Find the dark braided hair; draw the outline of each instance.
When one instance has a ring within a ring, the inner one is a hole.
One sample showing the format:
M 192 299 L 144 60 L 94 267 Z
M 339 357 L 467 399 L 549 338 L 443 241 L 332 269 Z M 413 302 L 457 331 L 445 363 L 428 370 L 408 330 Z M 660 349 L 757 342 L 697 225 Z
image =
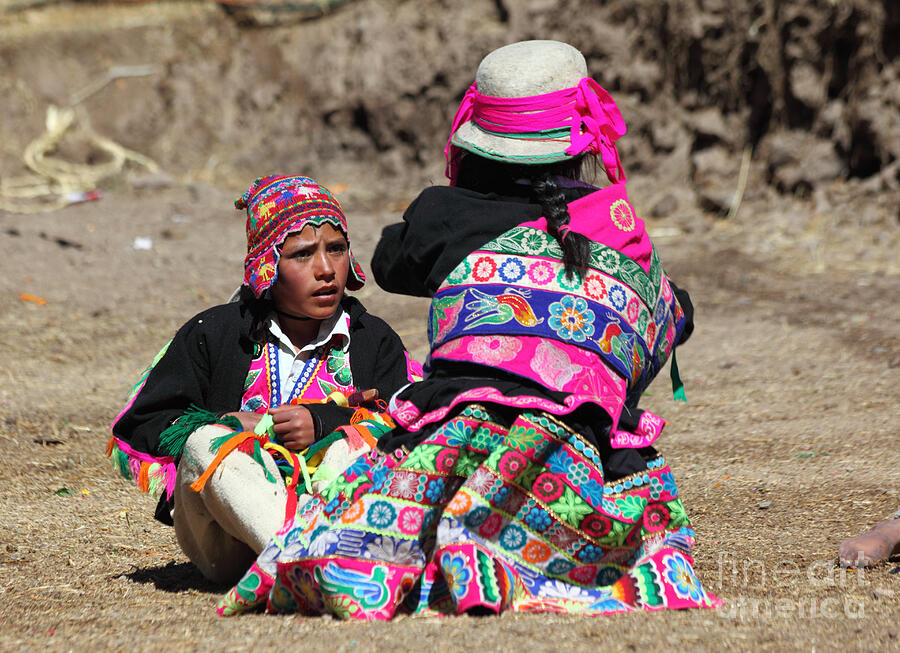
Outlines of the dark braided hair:
M 581 234 L 567 230 L 571 217 L 568 212 L 565 194 L 555 179 L 560 177 L 575 180 L 581 179 L 584 156 L 546 165 L 524 165 L 503 163 L 468 153 L 459 161 L 456 186 L 487 194 L 492 192 L 501 195 L 521 195 L 524 189 L 529 191 L 529 199 L 540 206 L 548 224 L 548 232 L 558 240 L 563 252 L 563 260 L 568 278 L 575 272 L 584 275 L 590 262 L 591 251 L 589 239 Z M 523 181 L 528 183 L 523 189 Z
M 267 293 L 261 298 L 256 297 L 248 285 L 241 285 L 240 292 L 238 300 L 241 304 L 242 313 L 247 310 L 250 313 L 252 320 L 249 332 L 249 339 L 252 346 L 261 346 L 267 341 L 268 335 L 266 327 L 266 320 L 274 308 L 274 304 L 268 297 Z

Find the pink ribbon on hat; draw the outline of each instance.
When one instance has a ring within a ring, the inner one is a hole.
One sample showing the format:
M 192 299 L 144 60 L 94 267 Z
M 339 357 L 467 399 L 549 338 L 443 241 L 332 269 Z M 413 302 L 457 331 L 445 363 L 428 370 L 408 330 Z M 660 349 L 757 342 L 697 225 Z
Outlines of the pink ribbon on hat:
M 570 127 L 570 145 L 564 152 L 572 157 L 585 152 L 601 155 L 607 175 L 612 182 L 625 181 L 624 169 L 613 142 L 626 133 L 625 122 L 615 102 L 607 91 L 591 78 L 581 78 L 577 86 L 535 96 L 504 98 L 479 94 L 474 83 L 467 90 L 452 122 L 451 134 L 444 151 L 447 164 L 447 177 L 455 178 L 455 153 L 452 138 L 461 125 L 471 120 L 488 132 L 514 134 L 535 132 Z

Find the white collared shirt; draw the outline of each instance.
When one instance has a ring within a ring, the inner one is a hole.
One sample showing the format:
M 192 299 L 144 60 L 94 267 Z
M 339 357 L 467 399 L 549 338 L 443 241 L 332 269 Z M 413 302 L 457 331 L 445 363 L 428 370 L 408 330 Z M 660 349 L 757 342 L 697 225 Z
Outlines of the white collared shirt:
M 341 307 L 332 317 L 321 322 L 317 336 L 309 343 L 298 349 L 293 344 L 282 330 L 277 314 L 270 314 L 268 322 L 268 330 L 274 337 L 274 343 L 277 347 L 281 394 L 281 403 L 285 403 L 289 399 L 295 383 L 299 377 L 305 365 L 317 348 L 330 342 L 342 351 L 346 351 L 349 346 L 349 314 Z M 339 340 L 340 344 L 332 341 Z

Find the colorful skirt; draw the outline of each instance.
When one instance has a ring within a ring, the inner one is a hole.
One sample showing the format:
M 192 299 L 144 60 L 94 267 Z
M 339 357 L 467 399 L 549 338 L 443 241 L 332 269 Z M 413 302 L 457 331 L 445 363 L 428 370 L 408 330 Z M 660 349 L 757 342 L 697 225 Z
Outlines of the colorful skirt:
M 357 460 L 323 492 L 312 497 L 265 549 L 241 581 L 222 600 L 216 612 L 226 617 L 265 604 L 269 612 L 329 613 L 342 618 L 389 619 L 396 614 L 435 615 L 513 611 L 596 615 L 630 611 L 718 606 L 720 600 L 705 591 L 693 571 L 690 552 L 694 536 L 671 474 L 662 456 L 647 462 L 647 470 L 606 483 L 600 458 L 592 446 L 552 415 L 540 412 L 522 414 L 505 426 L 485 406 L 469 405 L 408 453 L 402 449 L 387 455 L 375 449 Z

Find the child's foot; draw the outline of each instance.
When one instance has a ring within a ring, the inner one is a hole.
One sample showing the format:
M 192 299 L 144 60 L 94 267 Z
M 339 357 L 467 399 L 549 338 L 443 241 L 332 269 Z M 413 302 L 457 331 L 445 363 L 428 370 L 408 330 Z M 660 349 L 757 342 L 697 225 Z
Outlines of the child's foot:
M 860 535 L 843 540 L 839 547 L 839 556 L 840 564 L 845 567 L 868 567 L 888 558 L 895 553 L 900 553 L 900 517 L 895 519 L 879 523 L 870 530 Z

